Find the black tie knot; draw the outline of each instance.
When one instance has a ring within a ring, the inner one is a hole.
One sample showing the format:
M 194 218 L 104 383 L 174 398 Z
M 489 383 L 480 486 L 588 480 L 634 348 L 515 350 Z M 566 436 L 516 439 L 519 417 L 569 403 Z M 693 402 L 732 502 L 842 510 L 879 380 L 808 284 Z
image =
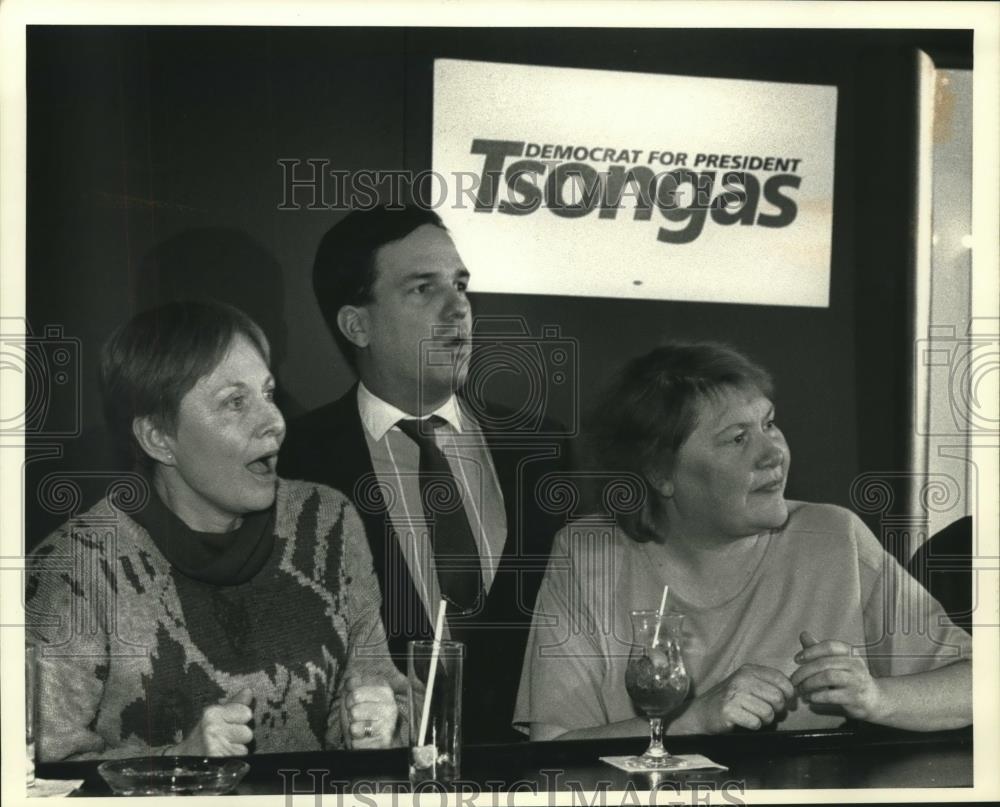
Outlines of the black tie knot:
M 406 418 L 399 420 L 397 424 L 400 430 L 422 447 L 427 442 L 434 443 L 434 434 L 436 430 L 448 422 L 437 414 L 424 419 Z

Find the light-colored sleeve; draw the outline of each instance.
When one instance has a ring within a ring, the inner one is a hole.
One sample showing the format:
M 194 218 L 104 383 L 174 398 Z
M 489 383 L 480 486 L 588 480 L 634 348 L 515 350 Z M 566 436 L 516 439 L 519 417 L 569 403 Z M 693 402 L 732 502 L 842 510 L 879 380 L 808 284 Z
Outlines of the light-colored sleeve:
M 76 545 L 68 532 L 48 539 L 36 551 L 27 582 L 26 602 L 28 627 L 26 632 L 28 641 L 38 646 L 37 687 L 38 696 L 36 740 L 38 757 L 43 762 L 61 760 L 78 755 L 100 753 L 106 748 L 104 739 L 89 728 L 96 716 L 101 702 L 108 663 L 108 640 L 105 621 L 97 614 L 92 586 L 86 586 L 74 576 Z
M 407 745 L 409 732 L 408 685 L 407 678 L 396 667 L 389 653 L 380 611 L 381 593 L 362 523 L 354 507 L 348 503 L 343 510 L 344 582 L 348 631 L 347 660 L 344 672 L 339 679 L 330 708 L 327 742 L 334 747 L 345 747 L 341 717 L 341 705 L 344 683 L 348 677 L 355 675 L 368 680 L 380 680 L 388 684 L 393 691 L 398 711 L 397 729 L 392 745 L 401 746 Z
M 971 636 L 952 622 L 940 604 L 885 550 L 863 522 L 852 513 L 852 530 L 857 549 L 863 601 L 863 617 L 869 667 L 876 677 L 906 675 L 936 669 L 961 660 L 971 660 L 972 650 Z
M 569 730 L 603 725 L 608 722 L 601 696 L 601 685 L 606 673 L 605 653 L 598 643 L 599 632 L 595 616 L 605 612 L 597 600 L 607 592 L 608 586 L 590 584 L 595 581 L 584 579 L 590 566 L 581 559 L 582 551 L 573 551 L 578 546 L 584 546 L 584 542 L 574 540 L 571 525 L 557 535 L 547 570 L 539 591 L 527 644 L 513 722 L 516 728 L 527 733 L 532 722 Z
M 110 651 L 115 639 L 110 635 L 107 608 L 115 604 L 115 580 L 112 574 L 118 559 L 109 557 L 104 543 L 82 535 L 73 535 L 67 526 L 42 543 L 34 553 L 27 581 L 26 604 L 28 619 L 27 640 L 39 647 L 38 670 L 37 750 L 40 761 L 101 759 L 162 754 L 172 746 L 153 747 L 133 736 L 124 741 L 105 737 L 92 729 L 104 698 L 105 684 L 114 660 Z

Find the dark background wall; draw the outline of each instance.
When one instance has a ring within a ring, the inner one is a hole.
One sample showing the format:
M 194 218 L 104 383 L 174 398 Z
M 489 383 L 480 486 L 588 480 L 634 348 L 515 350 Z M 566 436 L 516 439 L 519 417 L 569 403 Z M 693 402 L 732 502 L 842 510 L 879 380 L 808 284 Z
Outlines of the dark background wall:
M 27 315 L 35 334 L 54 324 L 78 347 L 79 387 L 49 390 L 48 423 L 79 420 L 79 436 L 48 438 L 42 425 L 27 451 L 25 493 L 29 544 L 101 493 L 113 464 L 103 432 L 95 376 L 99 346 L 113 328 L 136 311 L 172 296 L 207 291 L 244 307 L 264 325 L 274 343 L 285 412 L 294 414 L 332 400 L 353 381 L 325 329 L 311 292 L 310 267 L 319 238 L 343 213 L 316 209 L 279 210 L 285 189 L 278 159 L 326 159 L 335 170 L 430 168 L 433 58 L 440 57 L 833 85 L 839 87 L 830 308 L 824 309 L 480 294 L 472 300 L 477 315 L 525 317 L 535 334 L 552 324 L 577 347 L 579 403 L 585 408 L 613 368 L 668 336 L 730 340 L 770 368 L 777 379 L 779 420 L 794 452 L 789 496 L 849 505 L 851 482 L 864 472 L 906 470 L 910 422 L 910 276 L 915 107 L 915 47 L 951 53 L 972 65 L 970 32 L 521 29 L 82 28 L 32 27 L 28 32 Z M 79 497 L 52 495 L 61 479 L 75 480 Z M 518 394 L 516 387 L 497 383 L 489 391 L 501 398 Z M 569 402 L 553 399 L 552 414 L 567 418 Z M 498 245 L 516 260 L 517 244 Z

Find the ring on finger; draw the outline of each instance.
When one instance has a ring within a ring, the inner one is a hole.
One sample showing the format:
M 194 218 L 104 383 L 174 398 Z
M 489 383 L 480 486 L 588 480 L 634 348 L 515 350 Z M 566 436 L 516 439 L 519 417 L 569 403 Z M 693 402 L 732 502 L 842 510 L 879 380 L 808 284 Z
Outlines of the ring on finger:
M 363 731 L 363 736 L 366 738 L 372 738 L 374 735 L 374 731 L 373 726 L 370 722 L 366 722 Z

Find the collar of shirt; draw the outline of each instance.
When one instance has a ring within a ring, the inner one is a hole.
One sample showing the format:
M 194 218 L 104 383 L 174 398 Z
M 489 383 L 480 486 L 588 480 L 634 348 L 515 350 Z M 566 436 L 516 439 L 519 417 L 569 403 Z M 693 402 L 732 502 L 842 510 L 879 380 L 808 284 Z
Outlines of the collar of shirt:
M 385 401 L 370 391 L 363 383 L 359 383 L 357 395 L 360 417 L 365 429 L 373 440 L 378 441 L 402 419 L 412 419 L 413 416 Z M 461 433 L 463 428 L 457 397 L 453 394 L 443 405 L 433 412 L 419 419 L 424 419 L 437 415 L 449 423 L 456 432 Z

